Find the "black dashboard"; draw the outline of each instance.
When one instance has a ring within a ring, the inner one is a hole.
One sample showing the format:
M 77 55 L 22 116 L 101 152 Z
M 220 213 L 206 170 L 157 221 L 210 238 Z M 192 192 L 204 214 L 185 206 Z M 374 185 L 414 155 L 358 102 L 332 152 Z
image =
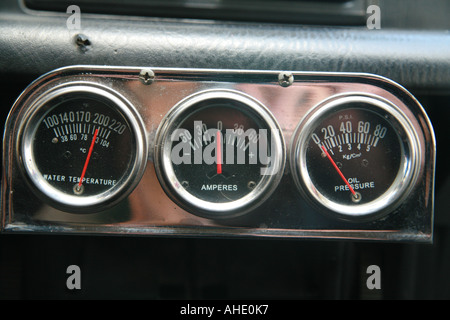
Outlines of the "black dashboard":
M 450 173 L 446 164 L 450 94 L 450 44 L 447 2 L 410 1 L 406 11 L 404 1 L 256 1 L 131 1 L 125 5 L 119 1 L 7 1 L 0 4 L 1 100 L 4 126 L 0 247 L 0 299 L 219 299 L 223 301 L 241 299 L 448 299 L 450 295 L 450 268 L 448 197 L 450 190 Z

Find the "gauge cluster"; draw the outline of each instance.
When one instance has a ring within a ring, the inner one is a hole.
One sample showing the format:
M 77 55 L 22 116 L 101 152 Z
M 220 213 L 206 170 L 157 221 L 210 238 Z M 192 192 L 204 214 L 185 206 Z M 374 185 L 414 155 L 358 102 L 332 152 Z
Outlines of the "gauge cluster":
M 422 106 L 409 92 L 391 80 L 372 74 L 345 73 L 145 68 L 90 66 L 72 66 L 55 70 L 42 76 L 25 89 L 12 108 L 6 124 L 3 147 L 2 232 L 44 232 L 178 236 L 316 238 L 431 242 L 433 233 L 435 143 L 433 129 Z

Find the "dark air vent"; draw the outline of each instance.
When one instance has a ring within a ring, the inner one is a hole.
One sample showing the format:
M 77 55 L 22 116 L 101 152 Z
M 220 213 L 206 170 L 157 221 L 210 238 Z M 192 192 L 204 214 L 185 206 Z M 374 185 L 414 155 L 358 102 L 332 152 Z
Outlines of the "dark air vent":
M 270 0 L 173 0 L 166 1 L 158 0 L 79 0 L 75 1 L 61 0 L 25 0 L 26 7 L 34 10 L 59 11 L 65 12 L 67 7 L 74 4 L 78 5 L 83 13 L 92 13 L 174 18 L 208 19 L 219 20 L 261 22 L 306 24 L 325 25 L 365 25 L 365 16 L 366 2 L 362 0 L 284 0 L 280 1 Z

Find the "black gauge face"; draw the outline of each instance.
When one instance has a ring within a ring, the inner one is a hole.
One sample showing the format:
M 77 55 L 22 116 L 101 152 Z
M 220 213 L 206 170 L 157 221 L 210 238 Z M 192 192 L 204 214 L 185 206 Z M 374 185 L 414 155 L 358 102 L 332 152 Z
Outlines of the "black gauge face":
M 396 130 L 388 121 L 389 114 L 379 114 L 364 109 L 364 105 L 354 104 L 350 107 L 329 114 L 317 127 L 312 133 L 306 149 L 306 164 L 311 181 L 318 191 L 333 202 L 346 205 L 358 205 L 370 202 L 377 199 L 389 189 L 396 178 L 401 166 L 403 152 Z
M 189 154 L 179 147 L 185 143 L 182 138 L 179 142 L 174 142 L 172 147 L 173 155 L 179 149 L 183 151 L 187 161 L 173 165 L 175 175 L 185 189 L 194 196 L 203 200 L 220 203 L 237 200 L 254 190 L 261 180 L 261 168 L 267 166 L 259 163 L 257 149 L 249 147 L 252 142 L 258 147 L 258 133 L 259 129 L 265 128 L 261 120 L 239 110 L 239 105 L 235 102 L 215 100 L 206 102 L 204 107 L 198 105 L 199 109 L 185 119 L 177 129 L 185 131 L 183 138 L 190 137 L 189 147 Z M 270 157 L 270 145 L 263 151 Z M 195 158 L 196 153 L 203 158 L 196 163 Z
M 136 137 L 136 128 L 125 108 L 120 106 L 104 93 L 100 94 L 91 92 L 73 91 L 63 94 L 59 94 L 40 105 L 33 117 L 29 121 L 23 141 L 24 164 L 30 177 L 40 192 L 55 202 L 63 205 L 70 211 L 76 211 L 80 208 L 100 208 L 102 204 L 116 198 L 126 190 L 131 178 L 141 171 L 142 161 L 137 159 L 144 157 L 137 154 L 143 143 Z
M 283 169 L 282 165 L 284 160 L 281 135 L 276 125 L 264 107 L 249 99 L 231 92 L 217 92 L 207 94 L 174 108 L 175 117 L 168 116 L 171 124 L 160 133 L 163 146 L 157 153 L 162 162 L 163 170 L 160 175 L 161 179 L 172 197 L 191 212 L 210 217 L 221 217 L 235 215 L 263 200 L 267 191 L 274 188 Z
M 43 177 L 50 185 L 67 194 L 83 196 L 94 195 L 105 191 L 118 184 L 127 172 L 133 159 L 134 144 L 128 121 L 121 113 L 114 109 L 105 102 L 94 97 L 84 96 L 73 97 L 73 94 L 70 98 L 62 97 L 46 105 L 52 110 L 45 114 L 35 134 L 32 148 L 36 165 Z M 83 170 L 86 165 L 86 170 L 83 175 Z
M 293 170 L 294 179 L 302 192 L 318 206 L 346 217 L 364 217 L 382 213 L 394 208 L 395 203 L 402 197 L 412 178 L 415 160 L 411 139 L 413 133 L 404 117 L 394 106 L 369 97 L 350 96 L 321 105 L 308 116 L 297 129 L 294 135 L 294 146 L 291 166 Z

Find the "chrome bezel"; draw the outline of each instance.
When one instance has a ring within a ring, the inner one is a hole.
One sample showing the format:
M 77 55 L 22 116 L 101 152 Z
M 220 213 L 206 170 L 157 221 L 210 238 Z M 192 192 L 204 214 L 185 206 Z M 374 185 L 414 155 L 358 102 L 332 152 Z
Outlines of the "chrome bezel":
M 360 221 L 361 219 L 379 217 L 394 210 L 401 202 L 415 183 L 420 169 L 421 153 L 419 141 L 412 125 L 402 110 L 392 103 L 378 96 L 365 93 L 347 93 L 333 96 L 323 101 L 313 108 L 298 125 L 293 136 L 291 150 L 291 159 L 290 164 L 294 181 L 303 196 L 322 211 L 336 213 L 340 218 Z M 391 185 L 381 196 L 367 203 L 361 204 L 346 205 L 338 203 L 330 199 L 316 188 L 309 174 L 306 161 L 306 152 L 311 134 L 316 128 L 328 115 L 341 109 L 348 109 L 348 103 L 365 102 L 364 110 L 369 110 L 381 116 L 380 112 L 386 113 L 390 115 L 389 123 L 396 131 L 402 151 L 399 169 L 396 177 Z
M 30 108 L 26 111 L 18 137 L 18 144 L 19 156 L 25 176 L 39 197 L 64 211 L 86 213 L 95 212 L 107 209 L 126 197 L 137 185 L 145 170 L 147 157 L 147 140 L 143 123 L 133 105 L 124 97 L 112 89 L 102 85 L 86 82 L 71 82 L 58 86 L 39 94 L 30 104 Z M 59 105 L 56 105 L 50 109 L 46 108 L 46 104 L 56 98 L 75 93 L 82 93 L 100 96 L 102 100 L 106 100 L 111 106 L 116 108 L 128 121 L 136 147 L 131 166 L 125 176 L 120 179 L 119 183 L 107 190 L 98 194 L 84 197 L 71 195 L 61 191 L 47 182 L 40 173 L 34 157 L 33 139 L 43 117 Z
M 155 151 L 155 166 L 158 179 L 169 197 L 187 211 L 200 216 L 215 219 L 236 217 L 244 214 L 258 206 L 271 195 L 280 181 L 284 171 L 285 161 L 285 144 L 281 129 L 270 111 L 261 103 L 255 99 L 239 91 L 224 89 L 213 89 L 196 93 L 182 100 L 172 108 L 163 120 L 156 134 Z M 172 147 L 171 134 L 176 129 L 183 119 L 191 114 L 190 109 L 197 104 L 211 99 L 227 99 L 237 101 L 249 107 L 249 113 L 257 114 L 274 136 L 275 154 L 272 158 L 278 170 L 272 175 L 264 175 L 254 189 L 242 198 L 229 202 L 217 203 L 203 200 L 189 193 L 181 184 L 174 171 L 170 157 Z

